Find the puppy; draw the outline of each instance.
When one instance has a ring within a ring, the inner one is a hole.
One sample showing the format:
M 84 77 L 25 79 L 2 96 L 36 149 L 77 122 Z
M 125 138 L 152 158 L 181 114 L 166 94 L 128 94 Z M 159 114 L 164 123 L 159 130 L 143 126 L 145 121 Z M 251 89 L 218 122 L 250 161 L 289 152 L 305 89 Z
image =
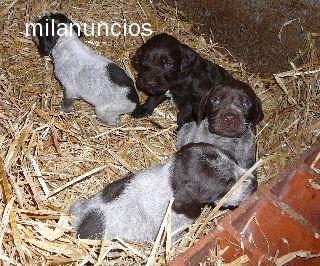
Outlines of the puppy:
M 104 123 L 117 126 L 120 125 L 119 115 L 123 114 L 130 113 L 139 105 L 138 95 L 133 82 L 126 72 L 110 60 L 96 53 L 79 40 L 77 32 L 78 28 L 64 15 L 58 13 L 46 15 L 37 22 L 35 40 L 38 44 L 40 53 L 44 55 L 52 55 L 55 66 L 55 74 L 63 86 L 64 90 L 64 96 L 62 104 L 62 109 L 66 112 L 70 112 L 75 98 L 81 98 L 95 106 L 96 116 Z
M 252 89 L 247 84 L 232 78 L 227 78 L 209 91 L 202 99 L 198 109 L 197 122 L 192 122 L 184 125 L 179 132 L 176 147 L 179 148 L 188 143 L 193 142 L 201 142 L 210 143 L 229 152 L 235 159 L 240 166 L 246 169 L 250 168 L 255 162 L 255 146 L 253 130 L 256 125 L 262 120 L 264 116 L 260 99 L 256 95 Z
M 245 169 L 239 166 L 235 160 L 229 153 L 210 144 L 204 143 L 192 143 L 184 146 L 165 164 L 156 166 L 112 183 L 87 200 L 81 200 L 72 205 L 71 212 L 75 217 L 74 226 L 76 230 L 76 236 L 80 238 L 101 239 L 106 231 L 108 239 L 112 239 L 118 237 L 133 241 L 154 241 L 157 235 L 169 203 L 170 199 L 174 198 L 172 209 L 172 230 L 174 231 L 182 227 L 190 225 L 200 213 L 203 204 L 215 204 L 224 196 L 235 182 L 245 173 Z M 255 190 L 254 178 L 250 177 L 244 186 L 234 192 L 224 206 L 237 206 Z
M 228 72 L 219 66 L 203 58 L 191 48 L 183 44 L 173 37 L 165 33 L 162 33 L 151 38 L 138 49 L 133 59 L 133 64 L 138 73 L 136 83 L 138 90 L 145 92 L 149 96 L 144 104 L 135 110 L 133 114 L 134 117 L 143 117 L 151 114 L 156 107 L 170 96 L 173 102 L 179 110 L 177 120 L 179 129 L 185 122 L 190 122 L 195 120 L 195 115 L 194 111 L 197 107 L 203 94 L 211 87 L 216 84 L 220 83 L 223 78 L 229 76 Z

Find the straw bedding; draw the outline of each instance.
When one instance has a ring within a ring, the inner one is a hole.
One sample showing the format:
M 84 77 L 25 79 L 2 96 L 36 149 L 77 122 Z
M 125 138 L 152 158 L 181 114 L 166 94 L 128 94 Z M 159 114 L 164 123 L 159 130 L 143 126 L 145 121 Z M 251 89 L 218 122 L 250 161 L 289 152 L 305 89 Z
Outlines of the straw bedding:
M 187 22 L 178 11 L 163 5 L 155 5 L 142 1 L 6 1 L 0 1 L 0 157 L 0 177 L 2 198 L 0 204 L 0 259 L 4 265 L 73 264 L 86 262 L 124 265 L 149 262 L 163 264 L 193 244 L 198 237 L 212 228 L 224 213 L 212 212 L 207 220 L 210 209 L 206 208 L 196 224 L 202 224 L 200 231 L 198 225 L 193 226 L 181 242 L 174 244 L 159 238 L 155 246 L 139 243 L 129 243 L 121 239 L 111 242 L 73 239 L 68 208 L 78 197 L 88 197 L 109 183 L 126 175 L 155 164 L 163 162 L 173 154 L 176 137 L 176 110 L 167 103 L 161 105 L 150 118 L 136 120 L 123 115 L 124 126 L 115 128 L 103 125 L 95 118 L 93 107 L 78 99 L 71 114 L 65 114 L 60 109 L 62 90 L 60 84 L 54 77 L 52 64 L 49 58 L 41 58 L 33 42 L 24 36 L 26 22 L 34 22 L 46 12 L 62 12 L 78 23 L 106 21 L 150 22 L 155 32 L 168 32 L 195 49 L 202 55 L 226 68 L 235 76 L 251 85 L 262 100 L 266 119 L 257 127 L 257 156 L 265 158 L 259 169 L 259 182 L 263 183 L 273 178 L 294 156 L 298 155 L 317 139 L 320 133 L 320 108 L 318 47 L 314 45 L 317 34 L 309 35 L 309 47 L 301 52 L 300 56 L 292 61 L 292 71 L 276 74 L 274 78 L 262 79 L 257 75 L 248 73 L 241 63 L 235 61 L 227 50 L 197 34 L 190 33 L 191 23 Z M 103 37 L 92 36 L 84 39 L 87 44 L 124 67 L 134 77 L 130 61 L 135 51 L 143 41 L 142 37 Z M 168 220 L 163 223 L 165 234 L 171 233 Z

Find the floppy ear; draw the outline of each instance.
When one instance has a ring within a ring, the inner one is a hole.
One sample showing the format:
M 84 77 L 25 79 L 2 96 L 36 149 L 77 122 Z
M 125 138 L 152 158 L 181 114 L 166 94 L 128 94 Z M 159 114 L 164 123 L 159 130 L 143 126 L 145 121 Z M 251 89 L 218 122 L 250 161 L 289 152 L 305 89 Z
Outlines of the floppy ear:
M 199 201 L 191 199 L 188 196 L 190 195 L 185 195 L 184 198 L 177 196 L 178 193 L 176 193 L 175 198 L 173 203 L 172 208 L 175 212 L 179 214 L 183 214 L 192 219 L 197 218 L 201 213 L 201 204 Z
M 39 37 L 39 50 L 40 54 L 45 55 L 49 55 L 51 52 L 57 41 L 59 37 L 60 36 L 41 36 L 43 37 Z
M 72 25 L 73 30 L 77 33 L 78 37 L 79 38 L 84 36 L 84 33 L 82 32 L 80 26 L 79 28 L 79 24 L 75 23 L 73 23 L 68 17 L 67 19 L 67 23 Z
M 210 90 L 206 92 L 202 97 L 199 104 L 198 105 L 196 109 L 196 122 L 198 126 L 205 117 L 206 117 L 206 110 L 209 98 L 210 98 L 210 93 L 211 95 L 212 90 Z
M 253 125 L 256 125 L 263 120 L 264 116 L 264 113 L 263 113 L 261 100 L 256 96 L 255 103 L 253 108 L 251 117 L 251 121 Z
M 83 37 L 84 35 L 84 34 L 81 30 L 77 25 L 73 25 L 73 30 L 77 33 L 79 38 Z
M 142 49 L 143 48 L 139 47 L 136 52 L 132 60 L 132 64 L 135 69 L 139 71 L 140 69 L 141 59 L 142 53 Z
M 72 25 L 73 32 L 74 30 L 77 34 L 78 38 L 83 37 L 84 35 L 84 33 L 82 32 L 80 27 L 78 27 L 78 24 L 74 24 L 71 20 L 69 20 L 70 22 L 68 23 Z
M 73 30 L 76 32 L 79 38 L 84 36 L 84 34 L 80 29 L 79 24 L 75 23 L 66 16 L 65 15 L 60 13 L 55 13 L 57 14 L 51 14 L 51 16 L 50 17 L 55 20 L 56 23 L 54 24 L 59 25 L 59 23 L 67 24 L 72 25 Z
M 47 23 L 49 23 L 49 25 L 51 25 L 52 21 L 50 17 L 45 17 L 39 21 L 37 22 L 41 23 L 42 27 L 42 36 L 40 36 L 40 29 L 37 28 L 36 33 L 38 41 L 38 45 L 39 53 L 43 55 L 49 55 L 51 52 L 57 41 L 59 37 L 56 33 L 57 33 L 57 28 L 55 24 L 53 29 L 54 31 L 55 32 L 51 32 L 53 27 L 49 26 L 48 28 L 48 32 L 47 32 L 43 29 L 45 28 Z
M 194 50 L 187 46 L 183 44 L 181 44 L 181 49 L 182 59 L 180 67 L 181 73 L 185 72 L 189 70 L 190 70 L 196 59 L 198 55 Z
M 57 28 L 55 22 L 53 29 L 51 26 L 52 20 L 51 15 L 46 15 L 36 22 L 36 23 L 41 25 L 41 27 L 36 27 L 36 33 L 35 31 L 36 36 L 34 36 L 34 40 L 38 45 L 38 49 L 40 54 L 43 55 L 49 55 L 51 52 L 59 37 L 56 33 L 57 33 Z M 49 25 L 48 30 L 46 26 L 48 23 Z

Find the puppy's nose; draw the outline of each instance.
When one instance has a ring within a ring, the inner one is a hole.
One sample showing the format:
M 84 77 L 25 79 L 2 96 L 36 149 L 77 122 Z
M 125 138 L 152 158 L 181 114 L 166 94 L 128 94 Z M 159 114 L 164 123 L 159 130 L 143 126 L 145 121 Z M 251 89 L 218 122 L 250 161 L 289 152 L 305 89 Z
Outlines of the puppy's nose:
M 232 113 L 229 113 L 224 116 L 224 120 L 227 122 L 234 123 L 238 121 L 238 116 Z
M 158 84 L 154 81 L 147 81 L 146 84 L 148 87 L 154 87 Z

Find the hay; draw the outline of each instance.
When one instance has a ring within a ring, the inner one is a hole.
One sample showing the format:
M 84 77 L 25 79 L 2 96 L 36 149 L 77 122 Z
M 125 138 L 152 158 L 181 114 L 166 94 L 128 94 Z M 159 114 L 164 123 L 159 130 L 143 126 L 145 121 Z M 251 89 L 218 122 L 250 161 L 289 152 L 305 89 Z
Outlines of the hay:
M 50 264 L 55 265 L 92 262 L 101 262 L 122 265 L 146 263 L 153 246 L 140 243 L 128 243 L 123 240 L 111 241 L 76 240 L 71 237 L 72 233 L 69 223 L 68 208 L 80 196 L 89 197 L 107 184 L 127 174 L 164 161 L 174 153 L 176 120 L 176 110 L 167 103 L 160 106 L 151 118 L 135 120 L 126 115 L 122 119 L 125 126 L 114 128 L 103 125 L 95 118 L 92 106 L 78 99 L 71 114 L 64 114 L 59 107 L 63 91 L 53 74 L 53 67 L 49 59 L 40 57 L 34 44 L 24 36 L 25 22 L 34 22 L 46 12 L 59 11 L 73 18 L 77 23 L 107 21 L 150 22 L 154 31 L 171 33 L 183 42 L 195 48 L 199 53 L 226 68 L 236 77 L 251 84 L 262 100 L 266 117 L 257 130 L 258 156 L 269 158 L 259 169 L 260 183 L 269 181 L 295 156 L 299 154 L 315 141 L 320 133 L 320 110 L 319 77 L 320 65 L 316 56 L 318 52 L 314 39 L 319 36 L 313 33 L 309 38 L 310 47 L 291 63 L 292 71 L 276 74 L 274 79 L 262 79 L 257 75 L 247 73 L 242 64 L 234 60 L 225 49 L 197 34 L 190 33 L 191 23 L 182 21 L 183 15 L 164 5 L 152 5 L 146 1 L 62 1 L 15 1 L 6 0 L 0 2 L 0 52 L 0 153 L 1 159 L 0 170 L 2 199 L 1 203 L 0 258 L 4 264 L 23 265 Z M 126 68 L 131 75 L 135 74 L 130 64 L 130 59 L 144 37 L 85 37 L 86 43 Z M 152 262 L 163 263 L 186 249 L 190 239 L 184 240 L 180 243 L 168 243 L 158 247 L 156 254 L 152 253 Z M 226 212 L 221 213 L 206 221 L 211 210 L 206 207 L 197 222 L 191 227 L 196 233 L 199 226 L 203 229 L 199 235 L 206 234 Z M 304 63 L 300 66 L 295 65 L 301 58 Z

